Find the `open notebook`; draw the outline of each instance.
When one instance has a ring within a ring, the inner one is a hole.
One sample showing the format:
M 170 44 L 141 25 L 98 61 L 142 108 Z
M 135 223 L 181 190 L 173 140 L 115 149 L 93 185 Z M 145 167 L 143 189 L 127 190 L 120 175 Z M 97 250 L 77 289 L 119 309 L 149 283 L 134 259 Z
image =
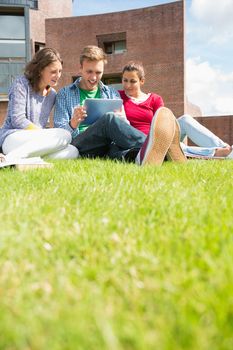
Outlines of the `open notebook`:
M 32 158 L 15 159 L 7 160 L 0 162 L 0 169 L 9 167 L 13 167 L 19 170 L 28 170 L 42 168 L 49 168 L 53 167 L 53 164 L 51 163 L 46 162 L 40 157 L 30 157 Z

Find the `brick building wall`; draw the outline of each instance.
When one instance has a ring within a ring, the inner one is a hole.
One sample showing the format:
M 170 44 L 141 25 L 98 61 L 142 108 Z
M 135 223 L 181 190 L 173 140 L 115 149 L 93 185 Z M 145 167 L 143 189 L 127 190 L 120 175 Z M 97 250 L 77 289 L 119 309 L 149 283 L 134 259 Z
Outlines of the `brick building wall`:
M 233 145 L 233 115 L 227 115 L 225 116 L 208 116 L 196 117 L 195 119 L 210 130 L 224 141 L 231 145 Z
M 123 53 L 113 54 L 108 56 L 108 63 L 105 69 L 105 75 L 120 74 L 124 65 L 127 61 L 136 59 L 142 61 L 146 70 L 146 76 L 145 91 L 153 91 L 163 96 L 166 105 L 172 109 L 178 115 L 184 114 L 184 4 L 182 0 L 177 2 L 140 9 L 98 15 L 46 20 L 46 41 L 47 45 L 56 47 L 60 52 L 64 61 L 63 73 L 60 85 L 60 87 L 72 82 L 72 77 L 78 75 L 79 63 L 79 56 L 83 47 L 87 45 L 98 45 L 98 37 L 106 35 L 121 33 L 125 33 L 127 50 Z

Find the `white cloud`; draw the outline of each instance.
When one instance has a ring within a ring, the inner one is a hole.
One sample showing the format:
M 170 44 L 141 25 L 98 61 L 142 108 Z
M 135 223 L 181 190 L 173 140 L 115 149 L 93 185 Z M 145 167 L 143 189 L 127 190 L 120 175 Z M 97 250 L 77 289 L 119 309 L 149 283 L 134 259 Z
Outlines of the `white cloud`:
M 200 24 L 209 31 L 209 42 L 212 44 L 222 45 L 232 40 L 233 36 L 233 20 L 232 22 L 233 14 L 233 0 L 192 0 L 191 9 L 191 13 L 194 17 Z M 205 30 L 206 29 L 202 29 L 203 34 L 206 35 Z
M 191 9 L 192 14 L 198 19 L 204 21 L 208 24 L 212 24 L 213 26 L 217 26 L 221 25 L 220 29 L 223 27 L 228 26 L 232 26 L 233 6 L 233 1 L 231 0 L 192 0 Z
M 201 108 L 203 115 L 222 115 L 233 114 L 233 72 L 228 74 L 219 69 L 212 66 L 207 61 L 201 62 L 200 58 L 189 58 L 186 62 L 186 72 L 187 94 L 189 101 L 197 105 Z

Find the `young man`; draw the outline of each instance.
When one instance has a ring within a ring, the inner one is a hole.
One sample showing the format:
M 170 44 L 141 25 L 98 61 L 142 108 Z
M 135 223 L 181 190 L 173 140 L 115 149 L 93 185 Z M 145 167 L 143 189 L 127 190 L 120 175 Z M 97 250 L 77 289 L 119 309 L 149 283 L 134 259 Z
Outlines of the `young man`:
M 101 48 L 94 46 L 87 46 L 83 50 L 80 57 L 80 71 L 81 77 L 77 79 L 74 83 L 61 89 L 57 95 L 55 107 L 54 120 L 54 126 L 66 129 L 72 133 L 72 144 L 78 148 L 81 157 L 107 157 L 113 159 L 137 161 L 140 165 L 150 164 L 161 165 L 167 153 L 170 160 L 183 162 L 187 161 L 180 147 L 179 140 L 179 128 L 175 118 L 171 111 L 165 108 L 159 109 L 152 122 L 150 132 L 148 136 L 128 124 L 125 118 L 121 115 L 113 112 L 107 113 L 100 118 L 93 124 L 89 126 L 85 125 L 86 109 L 82 106 L 86 98 L 94 98 L 119 99 L 120 95 L 116 90 L 103 84 L 101 80 L 104 70 L 104 65 L 106 62 L 106 55 Z

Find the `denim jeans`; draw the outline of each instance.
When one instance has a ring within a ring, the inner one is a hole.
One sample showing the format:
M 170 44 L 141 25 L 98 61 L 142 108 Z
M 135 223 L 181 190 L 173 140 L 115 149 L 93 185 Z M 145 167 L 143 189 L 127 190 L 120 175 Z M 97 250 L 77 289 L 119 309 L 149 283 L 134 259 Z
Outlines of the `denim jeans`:
M 179 123 L 181 135 L 180 136 L 180 140 L 183 141 L 186 136 L 194 143 L 200 147 L 187 146 L 182 143 L 182 148 L 184 152 L 186 151 L 197 155 L 212 156 L 214 155 L 216 148 L 221 147 L 226 147 L 227 144 L 205 127 L 199 123 L 199 122 L 189 115 L 183 115 L 177 119 L 178 123 Z
M 180 137 L 182 142 L 186 136 L 194 143 L 198 146 L 203 147 L 226 147 L 227 144 L 205 127 L 199 123 L 199 122 L 189 115 L 183 115 L 177 119 L 178 122 L 180 127 L 181 135 Z
M 71 144 L 78 148 L 80 155 L 84 157 L 108 157 L 112 159 L 117 159 L 122 160 L 127 153 L 132 149 L 135 148 L 139 151 L 146 138 L 146 135 L 128 124 L 123 120 L 118 117 L 112 112 L 107 113 L 93 124 L 89 126 L 86 130 L 79 134 L 72 140 Z

